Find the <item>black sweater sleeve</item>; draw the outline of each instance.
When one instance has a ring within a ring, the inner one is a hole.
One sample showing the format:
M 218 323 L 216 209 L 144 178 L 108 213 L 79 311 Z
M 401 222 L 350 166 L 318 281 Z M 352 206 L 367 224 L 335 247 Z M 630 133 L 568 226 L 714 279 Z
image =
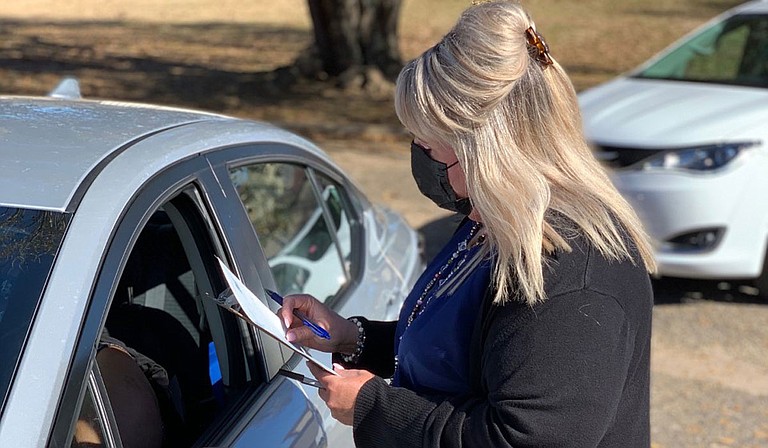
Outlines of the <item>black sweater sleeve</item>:
M 612 422 L 622 399 L 622 392 L 633 369 L 648 369 L 648 363 L 638 366 L 631 362 L 636 329 L 616 298 L 597 292 L 583 289 L 548 298 L 546 302 L 533 308 L 513 304 L 497 307 L 489 318 L 488 336 L 483 345 L 480 379 L 483 391 L 475 396 L 437 400 L 420 396 L 406 389 L 391 387 L 378 377 L 369 381 L 362 388 L 355 404 L 354 436 L 357 447 L 593 447 L 599 444 Z M 642 446 L 645 442 L 626 440 L 626 447 Z M 637 413 L 648 412 L 647 405 Z
M 397 323 L 396 321 L 370 321 L 362 317 L 357 316 L 364 328 L 366 337 L 363 351 L 358 363 L 354 364 L 345 363 L 337 352 L 333 354 L 333 362 L 338 363 L 346 368 L 367 370 L 383 378 L 389 378 L 393 376 L 394 372 L 394 339 Z

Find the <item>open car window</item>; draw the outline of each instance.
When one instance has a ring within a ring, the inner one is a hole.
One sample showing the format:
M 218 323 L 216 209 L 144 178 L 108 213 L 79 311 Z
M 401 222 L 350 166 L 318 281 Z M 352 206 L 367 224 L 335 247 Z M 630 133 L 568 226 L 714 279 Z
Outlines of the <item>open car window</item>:
M 228 423 L 227 414 L 233 411 L 238 403 L 258 390 L 265 382 L 259 364 L 257 345 L 245 324 L 235 316 L 217 305 L 211 298 L 222 292 L 225 288 L 214 254 L 221 254 L 221 250 L 206 224 L 195 189 L 188 188 L 158 208 L 141 230 L 130 252 L 110 305 L 104 329 L 99 337 L 95 366 L 99 371 L 107 402 L 123 446 L 190 446 Z M 152 428 L 161 428 L 160 438 L 152 437 Z M 133 379 L 125 379 L 132 371 Z

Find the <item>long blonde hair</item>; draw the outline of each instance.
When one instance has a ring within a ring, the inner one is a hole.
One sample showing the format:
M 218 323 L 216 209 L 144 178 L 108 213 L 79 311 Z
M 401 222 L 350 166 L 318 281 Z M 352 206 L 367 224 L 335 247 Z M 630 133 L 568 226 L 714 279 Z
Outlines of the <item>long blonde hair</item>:
M 556 61 L 546 68 L 531 57 L 525 33 L 534 23 L 517 2 L 498 0 L 474 5 L 465 11 L 455 26 L 441 41 L 404 67 L 398 78 L 395 99 L 396 113 L 405 127 L 425 141 L 453 148 L 467 179 L 468 193 L 488 232 L 487 241 L 497 260 L 493 279 L 497 289 L 495 300 L 498 304 L 509 297 L 532 305 L 545 299 L 543 272 L 547 254 L 557 250 L 571 251 L 568 241 L 574 231 L 580 232 L 609 260 L 629 259 L 636 264 L 641 260 L 651 273 L 655 270 L 652 248 L 636 214 L 613 186 L 605 171 L 594 158 L 584 138 L 575 90 L 563 69 Z M 639 254 L 640 260 L 633 259 L 632 253 Z

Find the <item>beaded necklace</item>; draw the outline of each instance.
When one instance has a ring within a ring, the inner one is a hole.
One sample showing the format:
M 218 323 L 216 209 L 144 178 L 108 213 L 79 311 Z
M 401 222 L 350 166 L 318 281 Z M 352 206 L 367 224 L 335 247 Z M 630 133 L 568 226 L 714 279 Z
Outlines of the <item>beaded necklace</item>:
M 462 267 L 466 260 L 468 252 L 468 247 L 469 243 L 479 230 L 481 226 L 479 223 L 475 223 L 466 238 L 458 244 L 457 248 L 426 285 L 420 296 L 417 300 L 407 320 L 406 328 L 408 328 L 417 317 L 422 314 L 428 304 L 435 295 L 433 291 L 436 284 L 438 288 L 447 281 Z M 477 244 L 482 244 L 484 239 L 480 239 Z

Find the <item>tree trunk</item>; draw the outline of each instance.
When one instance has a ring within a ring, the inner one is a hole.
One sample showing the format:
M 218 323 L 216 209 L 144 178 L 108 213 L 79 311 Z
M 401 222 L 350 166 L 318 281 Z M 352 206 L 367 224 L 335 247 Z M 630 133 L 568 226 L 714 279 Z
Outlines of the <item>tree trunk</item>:
M 364 76 L 372 69 L 380 71 L 386 78 L 393 80 L 402 66 L 397 38 L 397 29 L 401 0 L 308 0 L 311 17 L 313 22 L 316 54 L 320 61 L 322 69 L 327 75 L 341 80 Z

